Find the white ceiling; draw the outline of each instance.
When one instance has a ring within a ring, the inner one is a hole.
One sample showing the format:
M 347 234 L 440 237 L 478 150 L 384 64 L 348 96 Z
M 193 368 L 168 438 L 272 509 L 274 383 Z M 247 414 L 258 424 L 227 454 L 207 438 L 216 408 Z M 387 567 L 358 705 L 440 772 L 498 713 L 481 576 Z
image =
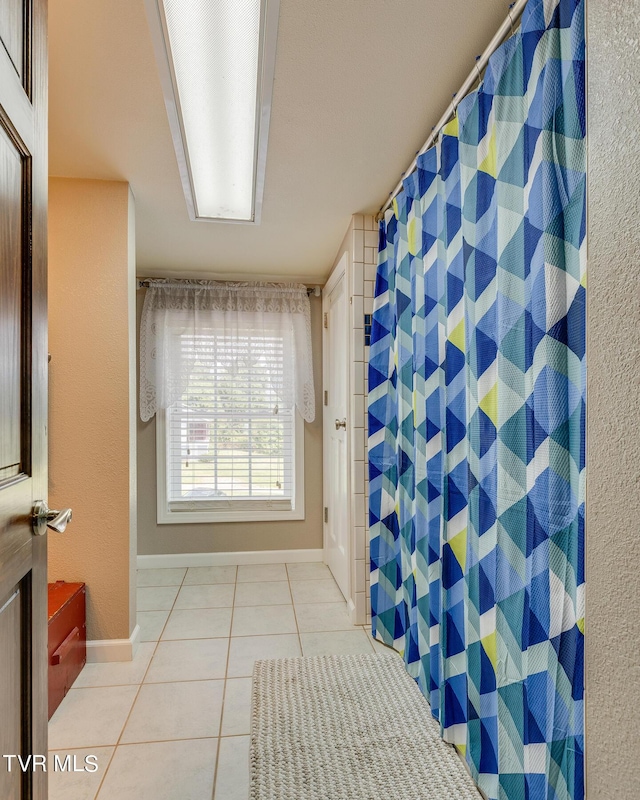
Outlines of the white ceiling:
M 135 194 L 138 275 L 251 276 L 286 277 L 314 282 L 326 278 L 352 213 L 376 212 L 404 170 L 506 15 L 508 0 L 281 0 L 279 31 L 262 222 L 260 226 L 189 222 L 146 21 L 143 0 L 50 0 L 50 175 L 129 181 Z

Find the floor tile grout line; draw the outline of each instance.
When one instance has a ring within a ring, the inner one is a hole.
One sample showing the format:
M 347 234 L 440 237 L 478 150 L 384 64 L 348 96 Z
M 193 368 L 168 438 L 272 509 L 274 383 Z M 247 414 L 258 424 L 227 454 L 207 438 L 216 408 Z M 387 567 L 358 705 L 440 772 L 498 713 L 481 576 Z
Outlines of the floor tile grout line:
M 194 611 L 212 609 L 225 609 L 232 608 L 232 604 L 227 604 L 225 605 L 210 605 L 182 607 L 177 607 L 173 610 L 180 611 Z M 223 637 L 210 637 L 213 638 L 225 638 Z
M 235 584 L 228 581 L 223 583 L 195 584 L 187 584 L 182 586 L 179 593 L 178 598 L 183 589 L 187 589 L 192 588 L 208 586 L 214 587 L 233 586 L 234 588 L 232 596 L 231 604 L 195 606 L 176 606 L 176 610 L 186 611 L 191 610 L 200 610 L 208 608 L 229 608 L 233 606 L 235 595 Z
M 295 623 L 301 657 L 304 657 L 304 653 L 300 630 L 298 620 L 295 604 L 293 600 L 293 594 L 292 590 L 289 570 L 287 565 L 285 565 L 285 571 L 286 571 L 289 588 L 289 592 L 290 592 Z
M 224 684 L 223 689 L 219 724 L 217 737 L 194 737 L 197 738 L 217 738 L 216 757 L 212 787 L 212 798 L 215 794 L 220 750 L 220 741 L 222 734 L 227 683 L 227 677 L 231 640 L 231 634 L 233 623 L 233 617 L 235 605 L 235 598 L 237 587 L 237 576 L 238 572 L 237 565 L 235 565 L 235 579 L 233 583 L 234 588 L 231 606 L 213 606 L 213 608 L 231 608 L 231 615 L 229 629 L 229 635 L 226 637 L 202 637 L 198 639 L 190 639 L 162 640 L 162 636 L 172 612 L 174 608 L 181 590 L 185 586 L 230 585 L 230 582 L 220 583 L 190 584 L 185 584 L 186 577 L 188 573 L 188 568 L 187 568 L 181 585 L 165 625 L 160 633 L 156 647 L 161 641 L 202 641 L 209 638 L 216 639 L 227 639 L 227 652 L 224 675 L 222 679 Z M 164 682 L 150 682 L 146 685 L 158 685 Z M 179 682 L 199 682 L 197 681 L 176 681 Z M 179 609 L 182 610 L 199 610 L 197 609 Z M 148 670 L 145 673 L 145 679 L 147 674 Z M 221 680 L 219 679 L 208 679 L 211 680 Z M 167 740 L 170 741 L 179 741 L 177 740 Z
M 154 647 L 148 664 L 142 679 L 138 684 L 138 689 L 135 696 L 132 704 L 126 719 L 121 730 L 118 738 L 118 742 L 112 745 L 107 745 L 113 748 L 111 755 L 108 760 L 106 767 L 103 771 L 102 776 L 96 791 L 94 795 L 94 799 L 98 797 L 102 789 L 103 784 L 116 752 L 117 747 L 125 727 L 128 721 L 129 717 L 139 693 L 140 688 L 150 666 L 152 660 L 157 648 L 159 640 L 154 643 Z M 139 588 L 156 588 L 158 587 L 138 587 L 136 580 L 136 594 L 138 589 Z M 78 687 L 81 688 L 111 688 L 109 687 Z M 176 599 L 179 593 L 179 588 L 176 594 Z M 124 684 L 124 685 L 128 686 L 137 684 Z M 186 568 L 183 578 L 183 581 L 186 574 Z M 136 617 L 138 612 L 136 605 Z M 136 575 L 137 577 L 137 570 Z M 137 619 L 136 622 L 137 625 Z
M 132 704 L 115 745 L 100 745 L 100 747 L 112 747 L 113 751 L 94 797 L 99 796 L 117 748 L 146 742 L 123 742 L 122 737 L 140 693 L 142 685 L 160 685 L 168 683 L 181 682 L 224 681 L 223 695 L 218 736 L 190 737 L 171 739 L 153 739 L 148 742 L 187 741 L 191 739 L 218 739 L 213 787 L 215 793 L 218 776 L 221 740 L 225 738 L 234 738 L 247 737 L 246 733 L 223 735 L 224 714 L 228 681 L 251 678 L 251 676 L 235 675 L 230 679 L 229 672 L 232 639 L 252 638 L 262 636 L 268 637 L 288 635 L 276 633 L 250 634 L 234 637 L 232 633 L 237 596 L 238 584 L 265 583 L 275 582 L 262 580 L 238 581 L 239 569 L 236 565 L 232 606 L 206 606 L 202 608 L 231 608 L 229 636 L 219 636 L 191 637 L 187 639 L 162 639 L 172 614 L 176 609 L 179 595 L 184 586 L 198 586 L 231 584 L 228 580 L 222 583 L 185 584 L 190 568 L 185 568 L 182 581 L 179 585 L 144 586 L 139 588 L 178 588 L 170 609 L 158 609 L 169 612 L 157 639 L 150 640 L 144 643 L 153 645 L 153 650 L 141 681 L 122 684 L 109 684 L 105 687 L 91 686 L 81 688 L 106 688 L 130 686 L 138 686 Z M 208 639 L 227 639 L 227 651 L 224 678 L 213 678 L 191 679 L 187 681 L 158 681 L 145 683 L 160 643 L 170 641 L 204 641 Z M 329 601 L 295 602 L 293 596 L 293 585 L 295 578 L 291 574 L 285 561 L 285 572 L 295 623 L 296 633 L 301 654 L 303 650 L 300 626 L 297 614 L 297 605 L 343 605 L 342 601 Z M 338 633 L 342 630 L 353 630 L 353 626 L 340 629 L 313 631 L 313 633 Z M 269 603 L 253 606 L 237 606 L 247 608 L 262 608 Z M 326 576 L 319 577 L 307 580 L 327 580 Z M 361 625 L 363 632 L 367 633 L 367 625 Z M 275 607 L 289 605 L 274 603 Z M 376 650 L 370 641 L 371 650 Z M 200 610 L 195 608 L 179 610 Z M 84 748 L 66 748 L 70 749 L 86 749 Z
M 292 595 L 292 605 L 336 605 L 345 606 L 346 600 L 320 600 L 306 601 L 294 600 Z M 172 604 L 171 609 L 145 609 L 139 613 L 149 613 L 161 611 L 169 611 L 178 610 L 182 611 L 197 610 L 204 608 L 231 608 L 231 605 L 217 606 L 207 606 L 188 608 L 178 608 L 174 609 Z M 236 604 L 236 608 L 262 608 L 266 606 L 276 606 L 289 605 L 289 603 L 263 603 L 255 605 L 248 605 Z M 291 583 L 288 581 L 280 581 L 280 583 Z M 241 585 L 250 585 L 248 582 Z M 154 587 L 145 587 L 149 589 Z
M 151 744 L 159 742 L 184 741 L 207 739 L 232 739 L 246 737 L 250 735 L 246 733 L 240 733 L 236 734 L 226 734 L 222 736 L 199 736 L 177 737 L 170 739 L 152 739 L 129 742 L 122 742 L 116 746 L 124 747 L 141 744 Z M 76 746 L 65 748 L 56 748 L 51 750 L 52 753 L 71 753 L 86 750 L 91 748 L 100 749 L 106 749 L 115 748 L 116 744 L 97 744 L 95 745 Z
M 216 760 L 214 770 L 212 789 L 212 800 L 215 798 L 217 786 L 218 773 L 220 758 L 220 751 L 225 708 L 227 688 L 228 672 L 230 656 L 235 606 L 235 600 L 237 592 L 238 579 L 238 567 L 236 564 L 235 569 L 235 577 L 233 593 L 227 650 L 227 654 L 224 673 L 224 678 L 223 697 L 220 718 L 218 740 L 216 750 Z
M 247 580 L 234 580 L 210 581 L 204 580 L 200 583 L 183 583 L 186 578 L 180 583 L 163 584 L 139 586 L 140 589 L 153 588 L 165 588 L 199 586 L 232 585 L 235 583 L 243 584 L 254 583 L 273 583 L 290 581 L 297 582 L 310 582 L 329 581 L 334 580 L 332 574 L 317 576 L 308 576 L 304 578 L 295 577 L 291 577 L 287 567 L 289 566 L 286 562 L 281 565 L 285 566 L 287 577 L 286 579 L 278 578 L 270 579 L 266 578 Z M 265 565 L 244 565 L 247 566 L 279 566 L 276 564 L 267 564 Z M 315 563 L 324 563 L 322 562 L 312 562 Z M 174 568 L 164 568 L 167 569 L 176 569 Z M 144 568 L 137 571 L 143 571 Z M 188 571 L 190 568 L 184 568 Z
M 156 647 L 145 672 L 142 681 L 133 681 L 121 683 L 111 683 L 97 684 L 90 686 L 74 686 L 71 691 L 81 691 L 102 688 L 121 688 L 140 684 L 151 685 L 158 685 L 172 683 L 180 683 L 233 680 L 251 677 L 251 674 L 241 675 L 228 675 L 228 663 L 230 659 L 230 639 L 269 638 L 283 636 L 297 636 L 297 633 L 254 634 L 226 637 L 204 637 L 193 639 L 173 639 L 158 641 L 148 641 L 141 644 L 152 644 L 156 646 L 162 643 L 187 642 L 203 642 L 213 640 L 218 641 L 229 640 L 229 651 L 225 673 L 225 677 L 213 677 L 165 680 L 156 680 L 150 681 L 146 679 Z M 368 626 L 364 625 L 352 626 L 354 627 L 335 629 L 325 629 L 310 631 L 300 631 L 300 633 L 331 633 L 335 634 L 339 633 L 350 632 L 353 628 L 362 630 L 370 639 Z
M 127 747 L 160 743 L 182 742 L 186 741 L 199 740 L 238 739 L 249 736 L 249 734 L 231 734 L 222 737 L 212 736 L 199 736 L 177 737 L 170 739 L 153 739 L 127 742 L 123 742 L 117 747 Z M 115 745 L 95 745 L 94 748 L 115 748 Z M 74 750 L 85 750 L 89 748 L 84 747 L 82 748 L 67 748 L 70 752 Z
M 293 599 L 293 595 L 291 587 L 291 577 L 287 564 L 285 566 L 290 587 L 294 612 L 300 645 L 300 649 L 303 657 L 304 657 L 304 651 L 297 617 L 296 604 Z M 307 603 L 298 601 L 298 605 L 321 605 L 329 604 L 335 601 L 323 601 L 307 602 Z M 342 632 L 339 630 L 334 630 L 330 631 L 314 631 L 310 633 L 337 633 Z M 371 651 L 375 653 L 375 648 L 367 635 L 367 641 Z M 337 605 L 343 606 L 346 601 L 345 599 L 344 604 L 341 600 L 335 603 Z M 348 630 L 357 630 L 359 626 L 351 626 Z M 331 580 L 337 585 L 334 576 L 330 575 Z
M 113 754 L 105 771 L 95 796 L 96 800 L 99 800 L 99 796 L 108 772 L 118 747 L 120 746 L 123 733 L 129 721 L 134 707 L 140 694 L 140 692 L 157 650 L 163 633 L 168 622 L 189 569 L 185 569 L 181 583 L 176 593 L 172 607 L 169 611 L 167 618 L 155 644 L 154 649 L 141 681 L 137 686 L 137 690 L 132 703 L 121 730 L 114 748 Z M 136 592 L 138 587 L 136 586 Z
M 85 689 L 89 690 L 93 689 L 114 688 L 122 688 L 139 685 L 154 686 L 176 683 L 194 683 L 211 682 L 213 681 L 222 682 L 226 681 L 224 677 L 208 677 L 206 678 L 196 678 L 184 679 L 180 678 L 173 680 L 165 680 L 127 683 L 119 684 L 113 684 L 99 685 L 88 687 L 80 687 L 79 691 Z M 235 677 L 231 677 L 230 680 L 235 680 Z M 208 641 L 206 640 L 194 640 L 197 641 Z M 248 677 L 246 676 L 237 676 L 240 677 Z
M 230 638 L 248 638 L 274 636 L 296 635 L 294 631 L 289 633 L 262 633 L 240 634 L 236 634 Z M 182 639 L 165 639 L 161 642 L 194 641 L 203 641 L 211 639 L 224 639 L 230 637 L 220 636 L 215 636 L 193 637 Z M 336 632 L 352 630 L 356 626 L 350 625 L 349 627 L 339 628 L 334 628 L 322 629 L 314 631 L 302 631 L 305 632 L 312 632 L 316 633 L 323 632 Z M 156 640 L 145 642 L 146 643 L 153 643 Z M 274 607 L 282 608 L 286 606 L 275 606 Z
M 113 761 L 115 754 L 117 746 L 115 745 L 107 745 L 112 748 L 112 752 L 108 760 L 108 763 L 103 771 L 101 779 L 97 789 L 94 795 L 94 800 L 97 800 L 99 794 L 101 790 L 108 771 Z M 86 748 L 78 748 L 81 749 L 88 749 Z M 95 746 L 96 749 L 99 746 Z
M 174 584 L 170 586 L 163 585 L 159 587 L 145 586 L 139 588 L 177 588 L 174 600 L 170 609 L 158 609 L 162 611 L 168 611 L 167 618 L 156 640 L 152 640 L 144 643 L 154 645 L 149 661 L 140 681 L 123 684 L 112 684 L 102 687 L 98 686 L 82 687 L 87 689 L 104 688 L 112 688 L 130 686 L 137 686 L 134 698 L 117 740 L 115 744 L 101 745 L 101 747 L 112 747 L 112 752 L 94 796 L 97 797 L 102 790 L 105 779 L 118 747 L 136 743 L 122 742 L 122 737 L 140 693 L 142 685 L 155 685 L 168 682 L 156 682 L 152 684 L 144 684 L 159 646 L 162 641 L 162 637 L 172 613 L 175 609 L 180 592 L 183 586 L 193 584 L 185 584 L 188 568 L 185 568 L 181 584 Z M 222 736 L 222 729 L 224 709 L 224 698 L 226 694 L 226 684 L 229 664 L 231 637 L 231 627 L 233 619 L 233 611 L 235 607 L 235 598 L 237 583 L 237 566 L 236 569 L 236 580 L 234 584 L 234 592 L 229 637 L 209 637 L 213 638 L 227 638 L 228 642 L 224 681 L 223 700 L 221 711 L 219 733 L 218 737 L 189 737 L 192 738 L 228 738 Z M 172 740 L 153 740 L 157 741 L 174 741 Z M 87 749 L 85 748 L 66 748 L 70 749 Z M 195 584 L 199 585 L 212 585 L 210 584 Z M 216 759 L 216 773 L 218 762 Z M 194 681 L 181 681 L 185 682 L 196 682 Z

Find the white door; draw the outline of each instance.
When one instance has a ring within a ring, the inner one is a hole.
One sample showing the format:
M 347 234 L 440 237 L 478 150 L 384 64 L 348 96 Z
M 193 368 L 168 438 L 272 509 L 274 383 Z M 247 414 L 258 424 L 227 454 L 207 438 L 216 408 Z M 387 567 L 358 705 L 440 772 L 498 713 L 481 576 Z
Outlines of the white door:
M 325 559 L 345 598 L 350 597 L 349 574 L 350 555 L 349 550 L 349 519 L 348 454 L 347 445 L 348 429 L 347 416 L 348 394 L 348 367 L 349 335 L 347 323 L 348 315 L 346 284 L 346 275 L 343 270 L 336 281 L 330 280 L 323 301 L 324 323 L 324 391 L 324 414 L 323 418 L 324 434 L 325 514 Z

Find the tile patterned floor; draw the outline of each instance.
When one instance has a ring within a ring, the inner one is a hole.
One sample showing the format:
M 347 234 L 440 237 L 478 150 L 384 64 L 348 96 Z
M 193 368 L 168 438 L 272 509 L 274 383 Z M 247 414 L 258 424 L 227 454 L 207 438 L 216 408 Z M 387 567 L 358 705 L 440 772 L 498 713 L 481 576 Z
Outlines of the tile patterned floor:
M 249 791 L 249 749 L 251 676 L 255 659 L 327 654 L 372 652 L 379 647 L 364 628 L 351 625 L 343 599 L 327 567 L 319 563 L 139 570 L 138 575 L 138 617 L 143 641 L 133 662 L 87 665 L 49 724 L 51 754 L 75 756 L 79 766 L 86 755 L 97 755 L 99 769 L 96 773 L 49 772 L 51 800 L 247 800 Z

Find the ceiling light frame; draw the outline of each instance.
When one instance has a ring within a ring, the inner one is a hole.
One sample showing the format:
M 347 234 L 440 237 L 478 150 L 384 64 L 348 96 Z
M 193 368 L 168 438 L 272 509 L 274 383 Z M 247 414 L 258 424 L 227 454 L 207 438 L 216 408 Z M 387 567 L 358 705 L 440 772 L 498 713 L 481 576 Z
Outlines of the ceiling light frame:
M 253 188 L 250 219 L 204 216 L 199 213 L 183 117 L 171 50 L 163 0 L 144 0 L 170 129 L 189 217 L 192 221 L 260 225 L 264 193 L 268 140 L 271 114 L 280 0 L 260 0 L 260 23 L 253 162 Z

